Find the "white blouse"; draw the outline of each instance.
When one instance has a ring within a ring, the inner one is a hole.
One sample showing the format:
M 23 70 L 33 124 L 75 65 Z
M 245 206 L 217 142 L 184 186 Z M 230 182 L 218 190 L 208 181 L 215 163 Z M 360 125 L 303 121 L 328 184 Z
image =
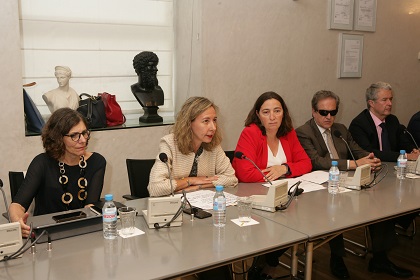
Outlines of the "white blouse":
M 287 162 L 287 160 L 284 150 L 280 141 L 279 139 L 279 144 L 278 151 L 276 156 L 274 156 L 269 146 L 268 149 L 268 154 L 267 167 L 270 167 L 276 165 L 280 165 Z

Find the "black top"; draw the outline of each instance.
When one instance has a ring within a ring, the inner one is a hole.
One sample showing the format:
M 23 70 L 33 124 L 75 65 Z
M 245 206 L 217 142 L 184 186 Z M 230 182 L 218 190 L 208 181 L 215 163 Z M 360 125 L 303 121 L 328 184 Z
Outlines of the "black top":
M 94 153 L 86 160 L 87 164 L 85 171 L 85 177 L 88 183 L 87 188 L 87 197 L 82 205 L 78 198 L 78 180 L 80 177 L 80 169 L 79 165 L 72 166 L 64 165 L 65 173 L 69 180 L 67 187 L 67 191 L 73 195 L 73 199 L 69 206 L 63 203 L 61 198 L 64 193 L 63 188 L 59 181 L 60 175 L 58 161 L 50 157 L 45 152 L 35 157 L 32 161 L 27 171 L 25 178 L 16 195 L 13 199 L 13 202 L 20 204 L 26 211 L 35 197 L 35 204 L 34 215 L 40 215 L 80 208 L 87 204 L 99 201 L 102 190 L 106 165 L 106 161 L 104 157 L 98 153 Z

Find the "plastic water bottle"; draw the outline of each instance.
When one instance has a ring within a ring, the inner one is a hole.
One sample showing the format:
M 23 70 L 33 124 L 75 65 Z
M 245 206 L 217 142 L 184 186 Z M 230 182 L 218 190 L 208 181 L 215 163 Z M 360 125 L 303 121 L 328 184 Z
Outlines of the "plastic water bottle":
M 115 239 L 117 236 L 117 209 L 113 201 L 113 195 L 111 194 L 106 194 L 105 197 L 105 203 L 102 210 L 103 220 L 103 235 L 105 239 Z
M 400 154 L 397 160 L 397 178 L 400 179 L 405 179 L 406 177 L 406 172 L 407 160 L 406 151 L 404 150 L 400 150 Z
M 340 173 L 337 164 L 338 166 L 338 162 L 336 161 L 332 161 L 332 165 L 329 171 L 328 191 L 331 194 L 336 194 L 338 193 L 339 177 Z
M 223 192 L 223 186 L 218 185 L 217 187 L 216 185 L 216 192 L 213 199 L 213 222 L 214 226 L 219 227 L 224 227 L 226 223 L 226 200 L 225 196 Z

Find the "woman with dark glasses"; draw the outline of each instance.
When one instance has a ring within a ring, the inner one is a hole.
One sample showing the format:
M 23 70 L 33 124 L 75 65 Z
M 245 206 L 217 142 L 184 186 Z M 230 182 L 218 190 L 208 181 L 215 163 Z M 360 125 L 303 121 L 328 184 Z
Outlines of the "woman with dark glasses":
M 41 136 L 45 153 L 40 154 L 33 159 L 28 169 L 24 180 L 9 209 L 10 217 L 13 222 L 20 221 L 23 237 L 28 236 L 30 228 L 26 223 L 29 214 L 26 212 L 35 197 L 35 204 L 34 215 L 40 215 L 85 207 L 92 203 L 99 201 L 102 190 L 106 165 L 106 160 L 101 154 L 86 151 L 90 135 L 86 121 L 82 115 L 76 111 L 69 108 L 60 108 L 53 113 L 44 127 Z

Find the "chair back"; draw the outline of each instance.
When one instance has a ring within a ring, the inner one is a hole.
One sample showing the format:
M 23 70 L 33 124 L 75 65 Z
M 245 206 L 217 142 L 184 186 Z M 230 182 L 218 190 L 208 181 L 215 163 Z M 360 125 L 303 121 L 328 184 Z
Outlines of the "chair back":
M 9 176 L 10 192 L 12 200 L 17 193 L 21 185 L 24 180 L 24 173 L 21 171 L 9 171 Z
M 20 171 L 21 172 L 9 171 L 9 179 L 10 191 L 11 199 L 10 203 L 12 203 L 13 199 L 17 193 L 21 185 L 24 180 L 24 172 Z M 8 211 L 2 214 L 7 220 L 9 220 Z M 32 212 L 29 213 L 33 213 L 33 207 L 34 207 L 32 202 L 31 207 L 30 209 Z
M 147 187 L 149 183 L 149 178 L 151 169 L 154 164 L 155 159 L 126 159 L 126 162 L 129 182 L 131 195 L 138 198 L 142 198 L 149 197 L 149 193 Z
M 234 152 L 236 151 L 225 151 L 226 156 L 228 157 L 231 163 L 232 163 L 234 156 Z

